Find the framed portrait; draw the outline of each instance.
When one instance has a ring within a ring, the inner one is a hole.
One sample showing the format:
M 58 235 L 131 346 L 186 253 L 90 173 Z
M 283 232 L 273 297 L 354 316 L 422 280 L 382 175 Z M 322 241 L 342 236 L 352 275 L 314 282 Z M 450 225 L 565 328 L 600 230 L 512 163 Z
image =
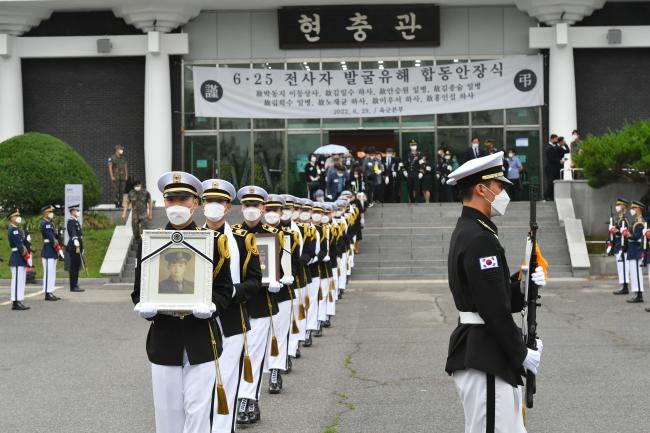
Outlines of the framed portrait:
M 257 246 L 259 254 L 260 265 L 262 273 L 262 286 L 267 287 L 270 281 L 279 281 L 280 257 L 280 248 L 278 235 L 270 233 L 255 233 Z
M 211 231 L 185 231 L 145 230 L 142 235 L 141 282 L 140 302 L 152 302 L 161 313 L 187 312 L 191 311 L 196 304 L 208 304 L 212 303 L 213 235 Z

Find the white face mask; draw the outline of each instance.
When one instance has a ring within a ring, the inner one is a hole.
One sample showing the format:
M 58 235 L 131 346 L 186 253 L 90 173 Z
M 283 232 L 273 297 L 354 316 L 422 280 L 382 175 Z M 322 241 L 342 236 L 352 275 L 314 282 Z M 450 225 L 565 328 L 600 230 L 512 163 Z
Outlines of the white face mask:
M 301 212 L 299 217 L 301 221 L 306 222 L 310 220 L 311 216 L 312 215 L 308 212 Z
M 312 215 L 312 218 L 313 222 L 317 223 L 321 222 L 322 218 L 322 215 L 317 213 L 316 213 Z
M 632 216 L 636 216 L 637 212 L 636 209 L 632 209 L 631 211 L 630 209 L 630 215 Z
M 16 217 L 15 222 L 17 224 L 21 224 L 22 222 L 22 218 L 19 216 L 20 217 Z
M 225 206 L 220 203 L 213 202 L 211 203 L 206 203 L 204 209 L 204 214 L 206 218 L 212 222 L 218 222 L 224 217 L 225 213 Z
M 134 189 L 136 191 L 140 191 L 142 189 L 141 186 L 135 186 Z
M 276 225 L 280 220 L 280 215 L 276 212 L 269 212 L 265 213 L 264 218 L 267 223 L 271 225 Z
M 337 217 L 341 217 L 342 215 L 342 211 L 337 211 L 336 214 Z
M 118 154 L 121 155 L 123 154 L 123 150 L 119 149 L 121 150 L 118 150 Z
M 259 208 L 255 207 L 248 207 L 243 210 L 243 215 L 244 219 L 251 222 L 256 221 L 261 217 L 261 211 Z
M 417 146 L 410 146 L 411 151 L 413 151 L 417 150 Z
M 296 220 L 299 218 L 300 214 L 300 212 L 296 210 L 293 210 L 291 214 L 291 219 L 295 221 Z
M 500 193 L 495 195 L 494 199 L 491 203 L 491 210 L 492 208 L 491 216 L 503 216 L 509 203 L 510 198 L 504 188 Z M 490 192 L 494 195 L 494 194 L 490 189 Z
M 474 149 L 478 148 L 479 144 L 477 143 L 472 143 L 472 148 Z
M 51 212 L 47 214 L 47 218 L 51 220 L 52 219 L 53 219 L 54 214 Z
M 620 213 L 622 209 L 622 207 L 620 206 L 616 206 L 615 209 L 617 213 Z
M 281 219 L 283 221 L 287 221 L 291 219 L 292 215 L 292 211 L 289 209 L 284 209 L 282 210 Z
M 451 155 L 445 155 L 444 159 L 445 158 L 447 160 L 451 159 Z
M 573 134 L 575 135 L 572 135 L 573 140 L 577 140 L 578 139 L 578 135 L 577 134 Z
M 190 220 L 191 216 L 191 211 L 188 207 L 177 205 L 166 208 L 166 212 L 168 219 L 172 225 L 180 226 L 186 223 Z
M 325 215 L 323 215 L 321 219 L 321 223 L 327 224 L 329 221 L 329 216 Z

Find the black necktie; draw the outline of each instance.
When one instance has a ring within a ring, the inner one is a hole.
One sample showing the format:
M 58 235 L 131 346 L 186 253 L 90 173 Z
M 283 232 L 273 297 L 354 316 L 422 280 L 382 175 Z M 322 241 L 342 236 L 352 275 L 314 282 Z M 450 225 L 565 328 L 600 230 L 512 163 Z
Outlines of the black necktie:
M 478 158 L 478 150 L 476 147 L 474 150 L 475 158 Z

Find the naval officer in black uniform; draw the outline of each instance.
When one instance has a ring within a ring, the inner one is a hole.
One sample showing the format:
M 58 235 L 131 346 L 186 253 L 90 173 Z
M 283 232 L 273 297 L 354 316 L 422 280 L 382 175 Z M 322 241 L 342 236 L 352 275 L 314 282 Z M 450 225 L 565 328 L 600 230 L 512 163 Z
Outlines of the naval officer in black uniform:
M 537 374 L 543 345 L 538 339 L 539 352 L 526 348 L 522 333 L 513 320 L 512 313 L 521 311 L 525 303 L 517 273 L 511 277 L 506 260 L 505 250 L 499 242 L 497 226 L 491 221 L 491 216 L 504 215 L 509 199 L 504 187 L 510 183 L 504 176 L 502 167 L 503 151 L 494 154 L 470 160 L 449 175 L 448 184 L 457 187 L 463 203 L 462 212 L 451 238 L 448 259 L 449 285 L 460 317 L 458 325 L 451 335 L 446 370 L 454 379 L 464 408 L 465 418 L 465 433 L 524 433 L 520 387 L 525 369 Z M 532 275 L 533 281 L 540 286 L 546 285 L 544 271 L 539 266 Z

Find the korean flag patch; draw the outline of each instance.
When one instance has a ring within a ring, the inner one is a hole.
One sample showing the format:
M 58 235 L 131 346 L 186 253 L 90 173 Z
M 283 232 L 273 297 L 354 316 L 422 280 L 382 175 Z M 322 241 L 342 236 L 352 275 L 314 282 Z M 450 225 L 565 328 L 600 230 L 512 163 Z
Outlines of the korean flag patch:
M 479 259 L 480 265 L 480 269 L 483 270 L 487 269 L 498 268 L 497 256 L 490 256 L 488 257 L 484 257 Z

